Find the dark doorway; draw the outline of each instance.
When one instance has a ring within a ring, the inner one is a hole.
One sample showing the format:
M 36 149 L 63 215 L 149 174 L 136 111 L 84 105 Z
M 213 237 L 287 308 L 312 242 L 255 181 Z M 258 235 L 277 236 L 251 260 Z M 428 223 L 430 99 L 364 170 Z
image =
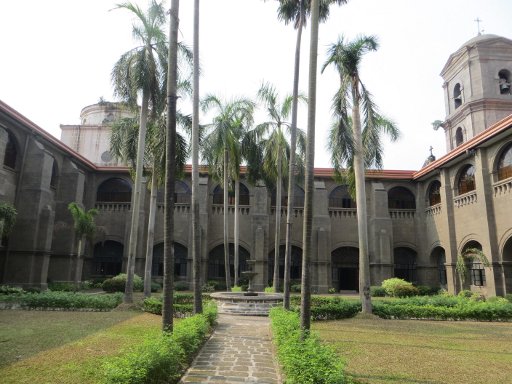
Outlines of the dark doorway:
M 340 247 L 331 252 L 332 283 L 332 287 L 338 290 L 358 291 L 359 287 L 359 252 L 358 248 L 352 247 Z
M 338 272 L 339 290 L 345 290 L 358 291 L 358 275 L 359 273 L 358 268 L 352 267 L 348 267 L 344 268 L 338 268 Z

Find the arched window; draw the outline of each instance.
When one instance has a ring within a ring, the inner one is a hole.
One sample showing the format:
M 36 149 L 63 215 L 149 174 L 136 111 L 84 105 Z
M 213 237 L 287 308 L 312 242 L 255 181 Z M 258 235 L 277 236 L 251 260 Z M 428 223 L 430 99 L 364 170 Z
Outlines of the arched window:
M 58 180 L 58 165 L 56 160 L 54 159 L 53 161 L 51 178 L 50 181 L 50 186 L 52 189 L 56 189 L 57 188 Z
M 175 242 L 174 245 L 174 275 L 177 277 L 187 277 L 187 255 L 188 253 L 187 248 L 180 244 Z M 153 247 L 152 274 L 152 276 L 163 276 L 164 272 L 164 258 L 163 253 L 164 247 L 164 243 L 159 243 Z
M 105 181 L 98 187 L 96 200 L 99 202 L 131 202 L 131 187 L 130 183 L 123 179 L 119 178 L 112 178 Z
M 415 251 L 409 248 L 405 247 L 399 247 L 394 249 L 394 276 L 405 280 L 411 282 L 416 282 L 416 259 L 417 255 Z
M 456 131 L 455 139 L 456 145 L 456 147 L 460 146 L 464 141 L 463 131 L 461 127 L 458 127 Z
M 461 84 L 457 83 L 454 88 L 453 93 L 454 105 L 455 109 L 456 109 L 461 106 L 462 102 Z
M 329 208 L 356 208 L 356 202 L 352 198 L 349 193 L 347 185 L 337 186 L 334 190 L 332 190 L 329 196 Z
M 434 180 L 430 185 L 428 192 L 428 204 L 429 206 L 433 206 L 441 203 L 441 197 L 440 192 L 441 184 L 438 180 Z
M 302 267 L 302 249 L 298 247 L 292 245 L 291 256 L 290 279 L 297 280 L 301 279 Z M 286 245 L 280 245 L 279 250 L 279 275 L 280 279 L 284 278 L 285 255 Z M 269 253 L 268 258 L 268 274 L 269 284 L 272 284 L 274 267 L 275 253 L 275 249 Z
M 244 184 L 240 182 L 239 185 L 240 192 L 239 193 L 239 205 L 243 205 L 246 206 L 250 205 L 250 194 L 248 188 Z M 224 191 L 222 185 L 217 185 L 213 192 L 213 204 L 223 205 L 223 195 Z M 235 192 L 234 188 L 228 191 L 228 205 L 235 205 Z
M 510 71 L 506 69 L 501 69 L 498 74 L 498 78 L 499 90 L 500 94 L 510 94 L 511 92 L 511 76 Z
M 95 275 L 110 276 L 114 276 L 121 273 L 124 245 L 115 241 L 107 240 L 104 242 L 98 243 L 94 246 L 93 269 Z
M 208 256 L 208 279 L 225 279 L 225 268 L 224 245 L 220 244 L 211 250 Z M 239 245 L 239 273 L 250 270 L 248 269 L 247 262 L 250 258 L 250 253 L 246 249 Z M 233 279 L 234 273 L 234 244 L 230 242 L 229 246 L 230 274 Z
M 445 287 L 447 283 L 446 262 L 445 250 L 439 246 L 432 250 L 431 255 L 431 261 L 437 265 L 438 276 L 437 280 L 441 287 Z
M 190 204 L 191 200 L 191 191 L 189 187 L 185 182 L 176 179 L 175 184 L 175 191 L 174 195 L 176 204 Z M 163 204 L 165 200 L 165 192 L 163 189 L 159 189 L 157 193 L 157 203 Z
M 467 265 L 471 280 L 471 285 L 478 286 L 484 286 L 486 283 L 486 279 L 484 266 L 481 261 L 477 258 L 473 258 L 467 260 Z M 476 241 L 469 241 L 463 248 L 463 255 L 467 249 L 476 249 L 482 252 L 482 248 L 481 244 Z
M 512 144 L 509 144 L 505 149 L 500 156 L 497 167 L 498 175 L 498 180 L 503 180 L 512 177 Z
M 472 165 L 466 165 L 461 172 L 458 179 L 458 196 L 469 192 L 475 190 L 475 167 Z
M 407 188 L 401 187 L 395 187 L 388 191 L 388 209 L 416 209 L 415 200 L 415 196 Z
M 300 208 L 304 206 L 304 201 L 305 193 L 303 189 L 297 185 L 295 185 L 293 206 L 296 208 Z M 282 196 L 281 203 L 282 207 L 286 207 L 288 202 L 288 196 L 287 189 L 283 187 L 282 192 Z M 276 205 L 276 189 L 274 189 L 271 196 L 271 206 L 275 207 Z
M 17 152 L 14 136 L 8 131 L 7 130 L 8 138 L 6 145 L 3 163 L 3 165 L 14 170 L 16 166 Z
M 508 294 L 512 294 L 512 237 L 509 237 L 505 244 L 503 248 L 503 252 L 502 257 L 504 274 L 505 278 L 506 292 Z

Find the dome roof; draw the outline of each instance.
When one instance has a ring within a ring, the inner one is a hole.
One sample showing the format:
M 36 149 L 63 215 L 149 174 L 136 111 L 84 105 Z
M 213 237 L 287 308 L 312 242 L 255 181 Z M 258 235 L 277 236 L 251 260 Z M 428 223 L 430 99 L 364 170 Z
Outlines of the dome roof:
M 499 39 L 504 37 L 502 37 L 494 34 L 482 34 L 476 36 L 469 40 L 461 46 L 461 48 L 483 42 L 489 40 Z

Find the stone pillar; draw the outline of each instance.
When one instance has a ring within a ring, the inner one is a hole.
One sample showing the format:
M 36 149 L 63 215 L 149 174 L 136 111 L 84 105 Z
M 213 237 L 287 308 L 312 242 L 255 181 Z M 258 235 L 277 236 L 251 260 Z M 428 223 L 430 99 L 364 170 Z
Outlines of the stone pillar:
M 35 287 L 43 289 L 47 289 L 47 277 L 54 225 L 55 210 L 54 197 L 55 191 L 51 189 L 50 184 L 54 159 L 41 143 L 31 137 L 27 150 L 24 168 L 24 177 L 19 189 L 16 209 L 18 213 L 15 227 L 9 239 L 9 252 L 5 260 L 4 284 L 12 283 L 21 284 L 25 287 Z
M 368 208 L 369 237 L 370 275 L 370 285 L 380 285 L 383 280 L 393 277 L 394 273 L 393 262 L 393 228 L 391 219 L 389 215 L 387 192 L 382 183 L 376 182 L 372 182 L 369 188 L 365 189 L 371 194 L 371 203 Z
M 250 209 L 251 215 L 251 229 L 253 236 L 253 243 L 251 247 L 251 258 L 255 260 L 254 271 L 258 273 L 253 279 L 253 289 L 256 291 L 263 291 L 267 284 L 269 278 L 268 271 L 269 216 L 268 212 L 269 206 L 268 190 L 263 182 L 258 182 L 254 188 L 254 194 L 251 198 L 251 205 Z
M 311 258 L 312 291 L 316 293 L 328 293 L 331 271 L 331 254 L 330 256 L 331 243 L 330 239 L 331 223 L 328 211 L 328 197 L 324 180 L 315 180 L 314 185 L 313 210 L 313 233 L 317 235 L 313 237 L 313 248 L 315 251 Z
M 207 281 L 208 273 L 208 227 L 210 203 L 209 194 L 209 180 L 207 176 L 199 176 L 199 189 L 198 193 L 199 207 L 200 235 L 201 243 L 200 249 L 201 271 L 201 280 L 203 284 Z M 190 275 L 190 279 L 192 279 L 192 275 Z

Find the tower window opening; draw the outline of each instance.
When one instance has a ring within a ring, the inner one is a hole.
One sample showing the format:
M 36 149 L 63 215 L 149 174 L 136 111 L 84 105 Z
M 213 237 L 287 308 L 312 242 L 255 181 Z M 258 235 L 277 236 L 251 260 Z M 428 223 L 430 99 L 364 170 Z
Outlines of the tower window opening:
M 454 88 L 453 94 L 454 102 L 455 109 L 456 109 L 462 105 L 462 100 L 461 85 L 458 83 L 457 83 Z
M 464 137 L 463 132 L 461 127 L 458 127 L 456 131 L 455 139 L 456 143 L 456 147 L 460 146 L 464 141 Z
M 511 76 L 510 71 L 506 70 L 507 69 L 503 69 L 499 71 L 498 76 L 498 80 L 499 90 L 500 94 L 504 95 L 505 94 L 511 94 Z

